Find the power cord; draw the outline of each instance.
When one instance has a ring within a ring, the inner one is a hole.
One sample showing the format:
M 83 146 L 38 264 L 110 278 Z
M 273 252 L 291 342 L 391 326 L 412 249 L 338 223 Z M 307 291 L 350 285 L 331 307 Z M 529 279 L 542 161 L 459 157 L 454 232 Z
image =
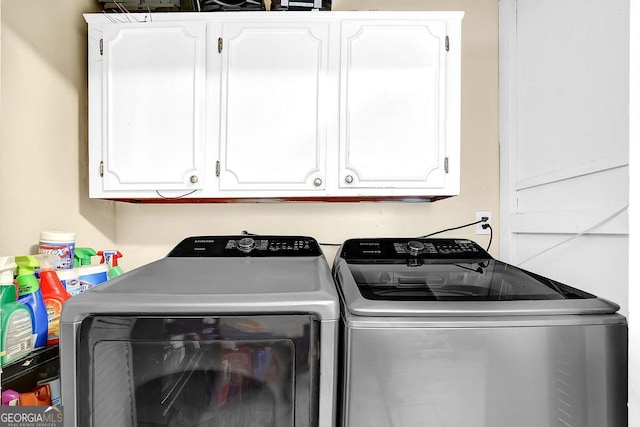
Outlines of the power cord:
M 196 192 L 198 190 L 196 189 L 193 190 L 188 192 L 177 196 L 171 197 L 162 195 L 158 190 L 155 190 L 156 193 L 160 198 L 168 200 L 173 200 L 183 198 L 192 194 Z
M 493 230 L 490 224 L 486 223 L 488 224 L 483 224 L 481 225 L 482 229 L 487 229 L 487 227 L 490 231 L 489 243 L 488 244 L 486 250 L 488 252 L 491 246 L 492 242 L 493 234 Z M 487 217 L 482 217 L 483 219 Z M 487 219 L 488 221 L 488 218 Z
M 417 238 L 427 238 L 438 234 L 463 228 L 483 223 L 481 227 L 484 229 L 489 229 L 490 231 L 489 242 L 487 246 L 486 251 L 488 252 L 491 246 L 493 237 L 493 230 L 490 224 L 486 223 L 490 218 L 486 216 L 482 216 L 480 220 L 466 224 L 455 227 L 440 230 Z
M 472 226 L 482 223 L 486 223 L 481 225 L 483 229 L 489 229 L 490 233 L 489 242 L 486 249 L 487 253 L 491 247 L 493 236 L 493 230 L 490 224 L 485 222 L 489 221 L 489 217 L 483 216 L 480 220 L 476 221 L 466 224 L 458 226 L 440 230 L 429 234 L 417 237 L 418 238 L 427 238 L 442 233 Z M 319 245 L 324 246 L 333 246 L 338 247 L 342 245 L 341 243 L 332 243 L 318 242 Z M 246 235 L 256 235 L 245 230 L 242 230 L 241 234 Z
M 434 232 L 426 235 L 420 236 L 417 238 L 427 238 L 438 234 L 459 229 L 464 228 L 485 222 L 489 221 L 489 217 L 483 216 L 480 220 L 466 224 L 455 227 L 445 229 Z M 483 224 L 483 229 L 486 229 L 487 227 L 491 228 L 489 224 Z

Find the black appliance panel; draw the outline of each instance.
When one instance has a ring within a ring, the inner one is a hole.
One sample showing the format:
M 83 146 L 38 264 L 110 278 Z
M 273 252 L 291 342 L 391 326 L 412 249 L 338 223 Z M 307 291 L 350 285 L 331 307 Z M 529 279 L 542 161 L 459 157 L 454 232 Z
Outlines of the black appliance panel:
M 241 257 L 245 256 L 258 257 L 306 257 L 323 255 L 316 240 L 310 237 L 300 236 L 240 235 L 238 236 L 204 236 L 190 237 L 183 240 L 169 253 L 167 257 Z
M 470 259 L 475 260 L 492 258 L 485 250 L 473 241 L 466 239 L 441 239 L 381 238 L 379 239 L 350 239 L 343 244 L 340 256 L 349 263 L 406 263 L 408 259 L 413 262 L 418 261 L 453 259 L 458 260 Z

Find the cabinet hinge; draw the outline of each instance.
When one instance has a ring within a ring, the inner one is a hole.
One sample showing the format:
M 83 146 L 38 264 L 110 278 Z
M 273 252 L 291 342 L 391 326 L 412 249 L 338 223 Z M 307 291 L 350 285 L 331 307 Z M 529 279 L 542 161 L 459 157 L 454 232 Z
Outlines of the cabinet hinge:
M 99 176 L 102 177 L 103 177 L 104 173 L 104 162 L 102 161 L 100 161 L 99 168 Z
M 223 41 L 222 37 L 219 37 L 218 40 L 218 53 L 221 53 L 223 49 Z
M 445 36 L 445 49 L 448 53 L 450 49 L 449 42 L 449 36 L 447 36 L 449 35 Z
M 99 44 L 99 49 L 100 55 L 103 55 L 103 39 L 100 39 Z
M 444 162 L 444 169 L 445 173 L 449 174 L 449 162 L 448 157 L 445 157 Z
M 219 177 L 220 175 L 220 161 L 216 161 L 216 165 L 215 169 L 216 177 Z

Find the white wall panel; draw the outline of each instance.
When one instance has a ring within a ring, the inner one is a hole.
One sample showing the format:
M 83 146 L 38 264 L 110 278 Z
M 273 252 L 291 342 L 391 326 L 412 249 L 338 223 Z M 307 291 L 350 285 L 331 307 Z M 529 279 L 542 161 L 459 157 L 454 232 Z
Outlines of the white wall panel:
M 518 252 L 521 258 L 516 264 L 523 269 L 535 272 L 542 275 L 615 302 L 621 306 L 620 313 L 627 316 L 629 312 L 628 307 L 628 235 L 608 235 L 590 234 L 571 239 L 573 235 L 567 234 L 519 234 L 516 240 Z
M 628 1 L 616 0 L 517 0 L 516 70 L 518 79 L 516 105 L 518 112 L 517 136 L 518 140 L 518 153 L 514 173 L 516 182 L 572 169 L 580 166 L 606 161 L 613 165 L 626 162 L 627 121 L 628 71 Z
M 628 314 L 628 266 L 629 130 L 629 2 L 621 0 L 563 0 L 506 0 L 500 2 L 501 112 L 501 256 L 507 261 L 611 300 L 621 305 L 623 314 Z
M 617 207 L 622 207 L 628 203 L 628 165 L 600 171 L 593 171 L 589 173 L 557 181 L 550 182 L 529 187 L 515 187 L 514 190 L 517 194 L 517 213 L 525 213 L 585 209 L 590 209 L 602 206 L 611 209 Z

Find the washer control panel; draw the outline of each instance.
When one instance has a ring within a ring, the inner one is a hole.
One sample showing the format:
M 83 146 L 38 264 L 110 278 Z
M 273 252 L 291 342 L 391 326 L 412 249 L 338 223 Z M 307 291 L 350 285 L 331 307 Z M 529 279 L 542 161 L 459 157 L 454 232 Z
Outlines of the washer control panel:
M 168 257 L 236 257 L 240 256 L 263 257 L 318 256 L 322 254 L 319 245 L 313 238 L 304 236 L 279 236 L 241 235 L 239 236 L 206 236 L 190 237 L 182 241 L 169 253 Z
M 426 260 L 431 259 L 486 259 L 491 257 L 485 250 L 476 243 L 467 239 L 433 239 L 382 238 L 378 239 L 349 239 L 343 245 L 339 256 L 349 262 L 382 262 L 386 261 L 395 262 L 399 260 L 416 259 Z

